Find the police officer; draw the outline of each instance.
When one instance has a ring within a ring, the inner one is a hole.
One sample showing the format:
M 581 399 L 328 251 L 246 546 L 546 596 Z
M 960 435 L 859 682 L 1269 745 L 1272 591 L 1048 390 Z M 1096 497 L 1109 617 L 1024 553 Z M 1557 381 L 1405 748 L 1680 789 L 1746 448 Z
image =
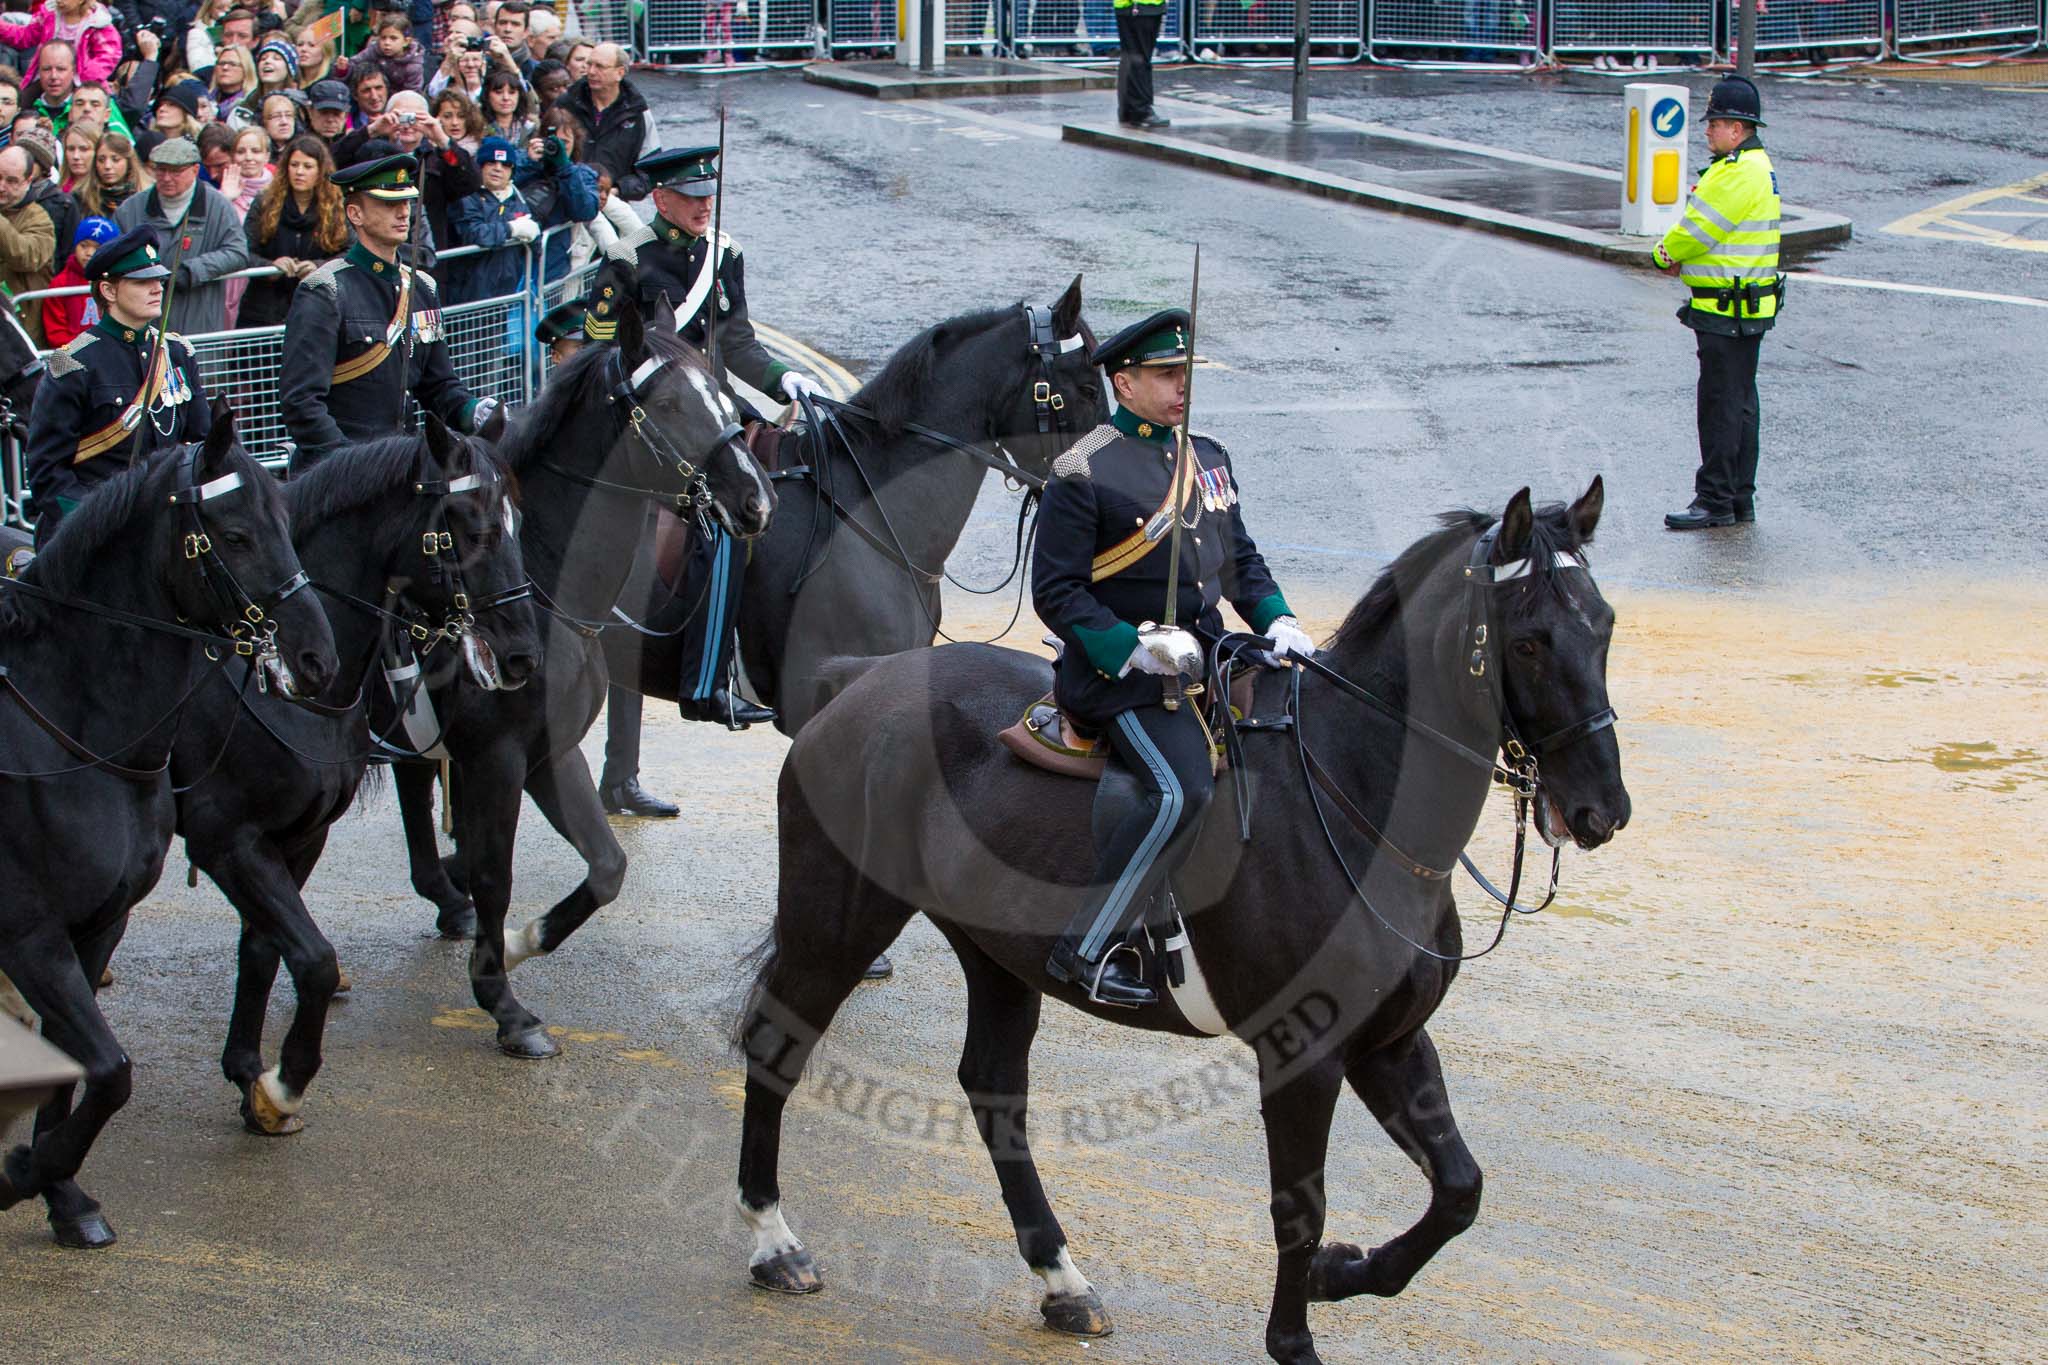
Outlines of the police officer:
M 438 288 L 431 274 L 400 262 L 400 247 L 407 242 L 419 193 L 418 167 L 413 156 L 398 153 L 336 170 L 329 178 L 345 192 L 344 212 L 356 239 L 344 255 L 311 273 L 294 292 L 286 322 L 280 389 L 287 429 L 297 446 L 293 469 L 306 469 L 344 443 L 391 435 L 410 428 L 408 394 L 458 432 L 480 430 L 497 406 L 496 398 L 473 398 L 454 370 L 442 331 Z
M 1035 609 L 1064 645 L 1056 670 L 1055 698 L 1071 720 L 1107 741 L 1111 770 L 1097 792 L 1094 825 L 1102 833 L 1088 898 L 1053 950 L 1047 970 L 1056 980 L 1081 983 L 1100 1004 L 1149 1005 L 1156 996 L 1115 950 L 1190 844 L 1213 787 L 1207 736 L 1191 705 L 1169 711 L 1163 704 L 1166 679 L 1201 675 L 1202 642 L 1225 631 L 1217 603 L 1226 596 L 1251 629 L 1272 638 L 1280 654 L 1306 656 L 1314 652 L 1243 524 L 1229 454 L 1211 438 L 1194 435 L 1177 497 L 1171 497 L 1179 454 L 1176 428 L 1185 421 L 1189 314 L 1170 308 L 1126 329 L 1099 346 L 1091 359 L 1108 372 L 1118 407 L 1111 421 L 1086 435 L 1055 461 L 1040 512 L 1031 579 Z M 1165 607 L 1173 516 L 1183 520 L 1175 612 L 1184 629 L 1155 626 Z
M 1155 113 L 1152 59 L 1163 22 L 1165 0 L 1114 0 L 1113 7 L 1120 48 L 1116 87 L 1119 121 L 1126 126 L 1153 129 L 1169 127 L 1171 121 Z
M 1763 125 L 1759 90 L 1747 77 L 1731 76 L 1720 80 L 1709 95 L 1705 134 L 1712 157 L 1688 201 L 1683 216 L 1655 248 L 1652 258 L 1660 270 L 1679 276 L 1692 295 L 1677 316 L 1694 331 L 1700 368 L 1696 405 L 1701 460 L 1691 505 L 1664 518 L 1669 529 L 1687 531 L 1754 521 L 1760 414 L 1756 378 L 1762 336 L 1775 322 L 1783 300 L 1783 280 L 1778 269 L 1781 213 L 1777 177 L 1757 132 Z
M 82 270 L 102 314 L 99 323 L 47 357 L 46 373 L 31 407 L 26 453 L 27 472 L 38 518 L 37 543 L 46 542 L 58 523 L 90 488 L 128 468 L 131 460 L 171 445 L 200 441 L 209 433 L 211 419 L 192 348 L 182 337 L 157 330 L 164 303 L 164 281 L 173 273 L 161 258 L 156 230 L 146 225 L 121 234 L 99 249 Z

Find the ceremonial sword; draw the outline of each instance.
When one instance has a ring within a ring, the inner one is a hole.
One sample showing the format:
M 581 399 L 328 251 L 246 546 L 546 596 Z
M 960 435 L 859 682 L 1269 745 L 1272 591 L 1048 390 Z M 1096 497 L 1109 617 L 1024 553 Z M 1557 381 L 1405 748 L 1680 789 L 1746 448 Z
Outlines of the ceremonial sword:
M 154 419 L 149 410 L 150 387 L 159 361 L 166 366 L 165 382 L 167 389 L 171 383 L 168 368 L 175 363 L 175 355 L 170 352 L 168 340 L 171 309 L 177 282 L 177 274 L 183 253 L 184 229 L 189 220 L 190 204 L 173 231 L 172 248 L 176 255 L 169 267 L 171 272 L 165 290 L 157 323 L 157 339 L 144 373 L 138 420 L 129 456 L 130 466 L 141 458 L 145 422 L 154 428 Z M 195 187 L 193 202 L 197 203 L 198 191 Z
M 1168 571 L 1167 594 L 1162 624 L 1165 629 L 1174 629 L 1177 619 L 1177 601 L 1183 528 L 1182 522 L 1181 489 L 1187 470 L 1187 463 L 1193 456 L 1189 432 L 1199 290 L 1200 250 L 1198 242 L 1195 249 L 1186 345 L 1183 418 L 1177 429 L 1177 455 L 1169 486 L 1168 505 L 1171 517 L 1169 546 L 1171 558 Z M 1163 707 L 1170 712 L 1178 711 L 1184 690 L 1178 671 L 1166 680 Z
M 725 388 L 725 372 L 717 342 L 717 325 L 720 285 L 717 272 L 720 265 L 720 250 L 722 241 L 723 175 L 726 147 L 726 109 L 721 96 L 719 115 L 719 131 L 717 165 L 714 178 L 715 194 L 713 230 L 707 247 L 706 268 L 712 272 L 707 299 L 707 353 L 717 390 L 722 393 Z

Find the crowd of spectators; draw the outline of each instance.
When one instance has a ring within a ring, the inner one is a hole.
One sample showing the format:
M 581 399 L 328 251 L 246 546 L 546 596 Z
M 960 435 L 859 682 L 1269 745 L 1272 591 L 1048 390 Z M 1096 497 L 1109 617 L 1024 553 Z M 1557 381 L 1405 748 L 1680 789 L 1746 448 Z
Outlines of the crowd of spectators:
M 648 106 L 627 75 L 629 57 L 620 47 L 566 37 L 556 12 L 531 0 L 355 0 L 333 15 L 333 0 L 36 0 L 33 11 L 0 14 L 0 286 L 13 296 L 83 283 L 81 269 L 101 243 L 146 221 L 156 227 L 176 276 L 168 325 L 187 335 L 281 324 L 297 284 L 350 246 L 332 170 L 400 151 L 419 157 L 422 195 L 416 259 L 436 265 L 446 305 L 497 296 L 521 287 L 530 243 L 558 226 L 545 251 L 547 276 L 558 277 L 644 227 L 632 205 L 649 192 L 633 164 L 660 144 Z M 63 345 L 98 320 L 87 295 L 28 299 L 15 311 L 38 344 Z M 486 249 L 441 262 L 440 254 L 467 245 Z

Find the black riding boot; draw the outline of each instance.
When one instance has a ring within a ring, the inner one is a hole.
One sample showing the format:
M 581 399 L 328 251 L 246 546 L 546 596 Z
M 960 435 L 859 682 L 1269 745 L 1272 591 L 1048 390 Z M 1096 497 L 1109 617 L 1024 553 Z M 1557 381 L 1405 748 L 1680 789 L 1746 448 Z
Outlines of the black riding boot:
M 1083 985 L 1091 1001 L 1133 1009 L 1157 1003 L 1157 992 L 1137 973 L 1131 953 L 1123 951 L 1121 938 L 1112 945 L 1109 955 L 1101 962 L 1091 962 L 1081 954 L 1082 936 L 1069 932 L 1056 941 L 1047 965 L 1047 973 L 1058 982 Z

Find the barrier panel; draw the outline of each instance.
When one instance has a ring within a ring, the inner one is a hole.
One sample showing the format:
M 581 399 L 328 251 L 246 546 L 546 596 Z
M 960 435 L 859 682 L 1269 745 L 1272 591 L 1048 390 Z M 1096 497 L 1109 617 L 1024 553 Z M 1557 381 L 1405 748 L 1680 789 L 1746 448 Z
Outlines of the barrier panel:
M 1372 0 L 1366 48 L 1376 58 L 1385 49 L 1430 48 L 1445 59 L 1478 62 L 1500 62 L 1518 55 L 1539 56 L 1542 50 L 1537 0 Z
M 2038 39 L 2042 32 L 2042 15 L 2039 0 L 1896 0 L 1895 45 L 1940 43 L 1961 48 L 2018 46 Z
M 687 61 L 717 64 L 752 58 L 755 54 L 799 57 L 809 52 L 815 7 L 811 0 L 646 0 L 644 53 L 648 57 L 678 57 Z
M 594 42 L 611 42 L 619 44 L 636 54 L 644 49 L 640 40 L 636 0 L 568 0 L 568 12 L 564 17 L 565 31 L 581 35 Z
M 1549 14 L 1551 29 L 1547 50 L 1553 53 L 1664 54 L 1707 57 L 1717 53 L 1716 24 L 1717 0 L 1553 0 Z M 1777 9 L 1777 0 L 1770 0 L 1770 9 Z
M 1198 54 L 1204 50 L 1263 45 L 1274 48 L 1273 56 L 1291 56 L 1296 20 L 1295 0 L 1191 0 L 1193 16 L 1189 40 Z M 1364 43 L 1364 0 L 1309 0 L 1309 36 L 1312 45 L 1344 47 L 1352 59 L 1362 54 Z
M 827 0 L 828 43 L 833 52 L 862 49 L 892 51 L 899 38 L 897 0 Z M 945 24 L 945 46 L 949 51 L 991 46 L 1006 47 L 1011 13 L 1006 0 L 949 0 Z M 1078 7 L 1079 0 L 1053 0 Z M 1015 0 L 1018 5 L 1029 5 L 1032 0 Z
M 1757 53 L 1840 47 L 1883 49 L 1884 43 L 1884 0 L 1767 0 L 1757 13 Z M 1737 33 L 1739 3 L 1730 0 L 1727 34 Z
M 1112 60 L 1118 55 L 1119 43 L 1112 0 L 1041 0 L 1035 6 L 1031 0 L 1014 0 L 1013 16 L 1022 12 L 1025 21 L 1014 34 L 1017 54 L 1037 61 Z M 1184 4 L 1174 0 L 1165 5 L 1155 55 L 1162 60 L 1178 60 L 1183 53 Z

